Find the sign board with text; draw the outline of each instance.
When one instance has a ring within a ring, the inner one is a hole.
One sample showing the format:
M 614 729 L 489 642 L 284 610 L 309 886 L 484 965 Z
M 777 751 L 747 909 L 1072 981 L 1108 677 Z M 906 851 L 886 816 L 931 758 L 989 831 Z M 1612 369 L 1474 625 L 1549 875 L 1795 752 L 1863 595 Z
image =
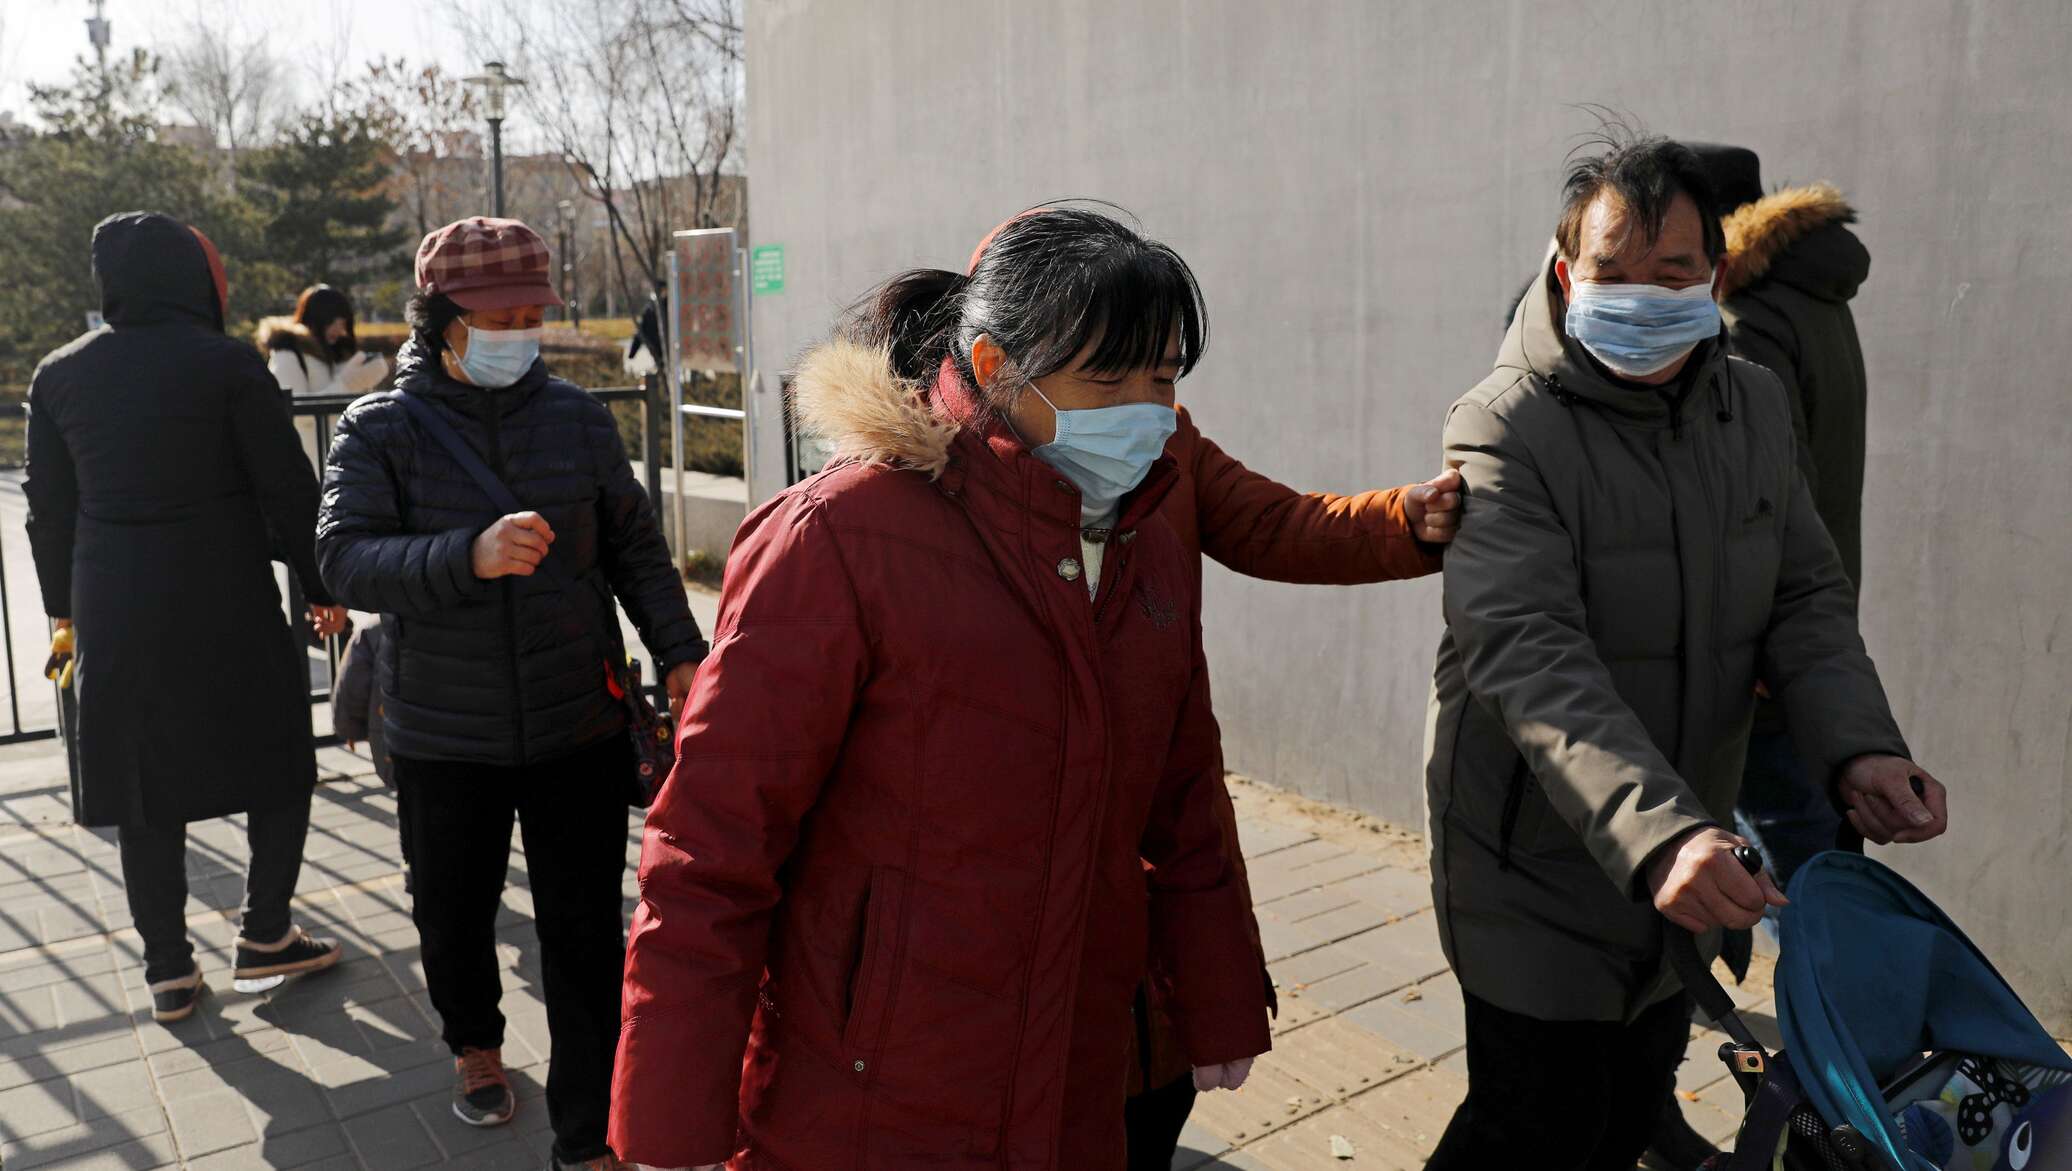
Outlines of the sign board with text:
M 752 283 L 752 292 L 756 295 L 767 295 L 783 293 L 785 285 L 785 253 L 784 244 L 759 244 L 752 248 L 750 254 L 750 268 Z
M 682 370 L 739 374 L 739 357 L 743 341 L 741 266 L 733 228 L 716 228 L 674 233 L 676 286 L 672 298 L 678 361 Z

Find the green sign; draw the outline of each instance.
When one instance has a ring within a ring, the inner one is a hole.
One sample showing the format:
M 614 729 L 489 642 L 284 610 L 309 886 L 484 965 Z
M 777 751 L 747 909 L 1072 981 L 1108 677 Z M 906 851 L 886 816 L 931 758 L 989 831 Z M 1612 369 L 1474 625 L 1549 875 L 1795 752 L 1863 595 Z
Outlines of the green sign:
M 764 295 L 782 293 L 785 286 L 784 244 L 764 244 L 752 247 L 750 263 L 753 294 Z

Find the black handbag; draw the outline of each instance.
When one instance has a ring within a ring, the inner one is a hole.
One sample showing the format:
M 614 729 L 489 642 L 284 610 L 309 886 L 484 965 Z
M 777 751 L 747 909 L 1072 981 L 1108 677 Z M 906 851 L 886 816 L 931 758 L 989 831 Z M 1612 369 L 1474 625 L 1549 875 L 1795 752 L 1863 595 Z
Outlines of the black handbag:
M 651 804 L 675 762 L 675 738 L 671 718 L 653 705 L 641 691 L 639 672 L 628 663 L 618 631 L 609 627 L 601 609 L 564 562 L 550 555 L 539 566 L 569 601 L 607 652 L 604 668 L 606 688 L 625 708 L 635 767 L 628 804 L 644 808 Z M 400 389 L 387 396 L 400 403 L 434 440 L 456 460 L 504 515 L 529 511 L 431 404 Z

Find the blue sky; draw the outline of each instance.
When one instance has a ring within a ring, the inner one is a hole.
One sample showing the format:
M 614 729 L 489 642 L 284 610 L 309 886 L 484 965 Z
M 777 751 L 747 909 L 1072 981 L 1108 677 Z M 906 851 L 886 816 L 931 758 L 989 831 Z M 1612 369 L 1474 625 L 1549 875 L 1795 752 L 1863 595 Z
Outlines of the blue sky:
M 124 55 L 139 46 L 155 50 L 180 39 L 200 11 L 207 11 L 212 28 L 228 21 L 246 37 L 266 37 L 272 50 L 287 63 L 295 84 L 306 96 L 319 90 L 331 59 L 347 61 L 353 69 L 373 56 L 402 56 L 416 63 L 435 59 L 454 72 L 473 72 L 477 65 L 466 41 L 451 31 L 436 0 L 184 0 L 107 0 L 106 13 L 113 25 L 113 55 Z M 77 56 L 91 52 L 84 21 L 93 12 L 89 0 L 0 0 L 0 110 L 26 117 L 26 84 L 64 79 Z

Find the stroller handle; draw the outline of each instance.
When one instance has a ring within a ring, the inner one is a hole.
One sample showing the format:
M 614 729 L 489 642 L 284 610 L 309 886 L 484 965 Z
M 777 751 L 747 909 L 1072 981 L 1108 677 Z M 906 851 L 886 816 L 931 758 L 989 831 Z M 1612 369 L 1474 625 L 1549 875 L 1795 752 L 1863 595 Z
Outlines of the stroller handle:
M 1703 1013 L 1733 1040 L 1738 1049 L 1749 1053 L 1757 1061 L 1767 1061 L 1768 1053 L 1738 1014 L 1731 997 L 1700 956 L 1697 936 L 1665 920 L 1665 954 L 1673 971 Z M 1733 850 L 1734 858 L 1752 875 L 1763 870 L 1763 858 L 1753 846 L 1741 845 Z

